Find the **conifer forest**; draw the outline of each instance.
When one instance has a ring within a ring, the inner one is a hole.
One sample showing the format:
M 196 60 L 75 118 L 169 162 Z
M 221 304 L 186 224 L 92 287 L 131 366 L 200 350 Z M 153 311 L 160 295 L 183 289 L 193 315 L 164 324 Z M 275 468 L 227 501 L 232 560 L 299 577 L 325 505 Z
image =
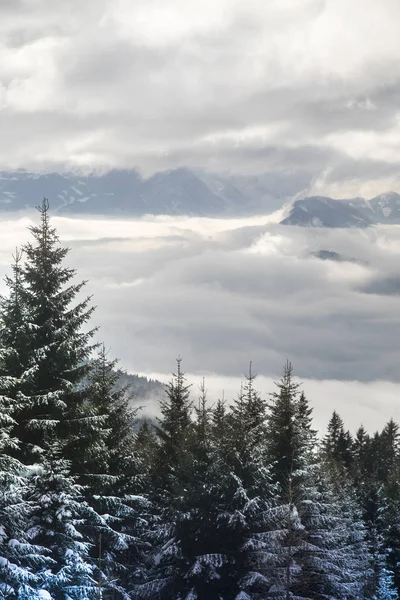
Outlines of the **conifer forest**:
M 75 282 L 75 271 L 68 266 L 68 249 L 61 244 L 52 223 L 47 200 L 38 209 L 37 224 L 30 228 L 30 241 L 14 252 L 6 282 L 8 292 L 1 298 L 0 357 L 0 598 L 15 600 L 396 600 L 400 591 L 400 433 L 398 424 L 390 419 L 382 430 L 373 434 L 362 427 L 350 433 L 334 406 L 325 432 L 316 432 L 306 390 L 298 383 L 290 361 L 283 366 L 282 376 L 268 397 L 260 396 L 251 364 L 236 397 L 209 402 L 205 383 L 198 394 L 184 375 L 184 363 L 179 358 L 160 406 L 160 418 L 153 422 L 140 419 L 140 412 L 132 408 L 129 389 L 118 386 L 120 374 L 117 361 L 110 357 L 104 345 L 97 344 L 97 325 L 91 298 L 83 295 L 85 282 Z

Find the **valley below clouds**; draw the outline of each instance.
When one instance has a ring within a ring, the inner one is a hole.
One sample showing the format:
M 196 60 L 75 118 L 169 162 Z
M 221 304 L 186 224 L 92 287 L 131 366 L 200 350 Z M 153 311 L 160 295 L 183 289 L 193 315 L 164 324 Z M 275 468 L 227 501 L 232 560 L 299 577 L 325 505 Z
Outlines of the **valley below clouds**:
M 398 359 L 400 324 L 399 298 L 400 292 L 400 226 L 377 226 L 362 230 L 305 228 L 278 225 L 280 214 L 242 219 L 217 219 L 178 217 L 151 217 L 134 220 L 53 217 L 62 243 L 72 248 L 67 262 L 78 270 L 78 279 L 88 279 L 85 292 L 92 295 L 96 308 L 92 324 L 101 326 L 97 335 L 130 373 L 156 374 L 164 380 L 175 367 L 175 359 L 179 354 L 184 360 L 184 367 L 196 385 L 205 374 L 212 401 L 225 390 L 227 399 L 238 391 L 239 380 L 252 360 L 254 372 L 259 373 L 258 386 L 262 392 L 271 392 L 286 359 L 291 361 L 315 409 L 317 425 L 323 428 L 334 406 L 353 429 L 361 422 L 372 431 L 392 417 L 399 419 L 400 373 Z M 0 269 L 2 277 L 10 272 L 11 254 L 30 236 L 26 228 L 37 216 L 6 215 L 0 222 Z

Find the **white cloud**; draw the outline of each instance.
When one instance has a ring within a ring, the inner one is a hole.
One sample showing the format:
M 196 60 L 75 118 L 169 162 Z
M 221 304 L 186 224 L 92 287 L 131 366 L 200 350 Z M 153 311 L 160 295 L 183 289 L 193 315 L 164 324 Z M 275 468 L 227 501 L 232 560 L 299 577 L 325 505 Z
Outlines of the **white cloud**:
M 400 49 L 397 41 L 398 3 L 394 0 L 383 0 L 378 3 L 367 0 L 308 0 L 262 1 L 216 0 L 212 1 L 110 0 L 53 2 L 17 0 L 0 4 L 0 31 L 1 35 L 0 96 L 3 135 L 0 144 L 0 163 L 6 167 L 97 166 L 136 166 L 146 172 L 182 165 L 241 171 L 285 170 L 304 172 L 315 189 L 334 185 L 339 194 L 363 188 L 366 193 L 386 185 L 397 186 L 397 128 Z
M 362 422 L 371 431 L 382 426 L 391 416 L 400 420 L 399 403 L 398 340 L 400 328 L 398 295 L 362 292 L 366 285 L 373 286 L 383 278 L 396 280 L 400 255 L 400 227 L 384 227 L 368 230 L 323 230 L 277 226 L 271 217 L 226 220 L 199 218 L 155 217 L 137 220 L 58 218 L 53 221 L 63 242 L 72 247 L 68 262 L 78 269 L 78 277 L 89 280 L 86 292 L 94 294 L 95 311 L 94 324 L 101 324 L 100 337 L 128 371 L 152 373 L 163 379 L 174 369 L 176 356 L 182 355 L 190 380 L 196 384 L 204 374 L 213 400 L 225 390 L 226 399 L 234 397 L 239 387 L 239 379 L 252 359 L 258 387 L 264 394 L 271 392 L 286 358 L 291 360 L 315 409 L 316 424 L 322 431 L 333 409 L 337 409 L 353 431 Z M 9 218 L 0 222 L 0 277 L 10 270 L 11 255 L 15 247 L 31 237 L 26 227 L 38 219 L 34 214 L 20 219 Z M 362 263 L 321 261 L 309 254 L 320 249 L 332 250 Z
M 397 348 L 400 323 L 398 307 L 398 263 L 400 256 L 400 227 L 384 227 L 368 230 L 312 230 L 280 226 L 265 217 L 231 220 L 153 217 L 139 220 L 94 220 L 54 218 L 62 240 L 71 246 L 70 262 L 79 269 L 79 276 L 89 280 L 87 291 L 93 294 L 97 308 L 95 320 L 102 326 L 100 334 L 131 370 L 166 370 L 176 355 L 184 356 L 188 370 L 208 371 L 236 375 L 252 359 L 264 375 L 275 373 L 287 358 L 291 358 L 300 377 L 347 380 L 398 380 Z M 30 236 L 25 228 L 30 219 L 10 220 L 0 223 L 0 273 L 6 273 L 16 243 L 26 240 Z M 321 249 L 339 252 L 348 262 L 321 261 L 311 254 Z

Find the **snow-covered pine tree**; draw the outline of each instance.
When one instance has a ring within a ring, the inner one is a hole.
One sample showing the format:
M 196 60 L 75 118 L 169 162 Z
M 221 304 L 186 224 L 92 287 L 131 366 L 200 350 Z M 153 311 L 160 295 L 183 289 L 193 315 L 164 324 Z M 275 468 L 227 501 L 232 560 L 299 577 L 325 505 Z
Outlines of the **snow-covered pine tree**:
M 151 500 L 153 504 L 154 530 L 149 538 L 154 546 L 145 582 L 135 588 L 135 593 L 142 598 L 179 599 L 180 589 L 186 585 L 183 579 L 184 560 L 182 555 L 177 524 L 182 520 L 185 509 L 185 497 L 192 458 L 189 452 L 189 438 L 193 431 L 193 422 L 192 418 L 193 406 L 190 396 L 190 387 L 187 383 L 181 364 L 181 359 L 177 358 L 177 370 L 166 387 L 165 397 L 160 404 L 162 416 L 155 427 L 157 445 L 153 453 L 153 463 L 150 476 L 151 488 Z
M 108 359 L 105 346 L 102 345 L 93 363 L 88 385 L 86 401 L 89 414 L 102 420 L 102 428 L 97 427 L 93 431 L 93 438 L 86 440 L 87 450 L 84 455 L 80 480 L 85 486 L 85 494 L 88 501 L 103 519 L 92 521 L 86 532 L 92 543 L 92 556 L 96 561 L 98 576 L 104 585 L 114 590 L 114 598 L 119 597 L 136 582 L 143 559 L 143 552 L 146 545 L 144 539 L 147 527 L 146 517 L 149 513 L 149 502 L 141 495 L 144 490 L 144 468 L 139 457 L 135 451 L 136 438 L 134 428 L 137 410 L 130 407 L 129 388 L 119 386 L 121 371 L 117 369 L 117 361 Z M 108 527 L 103 526 L 104 521 Z
M 211 410 L 208 405 L 205 385 L 203 380 L 197 405 L 194 409 L 194 418 L 184 446 L 185 459 L 182 463 L 182 469 L 184 485 L 182 496 L 182 508 L 177 517 L 174 530 L 174 537 L 167 549 L 167 555 L 174 547 L 179 558 L 179 572 L 172 583 L 170 590 L 174 598 L 185 597 L 215 600 L 220 597 L 220 588 L 221 580 L 219 571 L 223 564 L 218 528 L 218 502 L 220 498 L 221 485 L 216 470 L 215 458 L 211 446 Z M 160 556 L 163 560 L 163 552 Z
M 129 386 L 121 387 L 119 382 L 122 371 L 117 368 L 118 361 L 108 359 L 104 344 L 99 347 L 97 356 L 91 363 L 91 370 L 86 387 L 85 404 L 87 413 L 95 418 L 92 436 L 84 439 L 85 447 L 80 466 L 80 472 L 91 493 L 124 493 L 124 487 L 128 489 L 137 488 L 139 484 L 138 479 L 139 475 L 137 462 L 134 451 L 136 437 L 134 429 L 137 418 L 138 409 L 132 408 Z
M 389 572 L 393 574 L 394 585 L 398 593 L 400 592 L 400 575 L 399 571 L 400 559 L 400 437 L 399 426 L 391 418 L 383 429 L 379 437 L 378 467 L 377 472 L 378 482 L 381 486 L 382 501 L 380 504 L 380 517 L 379 521 L 381 525 L 380 531 L 382 535 L 386 561 L 385 566 Z
M 277 550 L 277 564 L 266 569 L 274 583 L 267 596 L 271 598 L 300 598 L 312 600 L 316 598 L 359 598 L 368 565 L 362 525 L 356 521 L 353 514 L 345 514 L 341 502 L 332 493 L 329 483 L 322 474 L 316 455 L 316 433 L 312 428 L 312 411 L 304 394 L 300 392 L 299 385 L 293 382 L 291 365 L 287 363 L 270 407 L 268 430 L 270 435 L 269 458 L 274 468 L 275 479 L 281 490 L 281 547 Z
M 21 443 L 16 436 L 17 424 L 13 417 L 15 406 L 15 398 L 20 376 L 23 371 L 23 355 L 26 344 L 25 334 L 23 326 L 23 313 L 20 296 L 20 269 L 21 253 L 17 250 L 14 256 L 13 277 L 6 277 L 6 283 L 10 294 L 1 298 L 0 305 L 0 598 L 24 600 L 39 598 L 40 582 L 49 560 L 46 549 L 33 545 L 26 533 L 31 513 L 31 508 L 27 499 L 27 483 L 23 465 L 15 457 Z
M 224 397 L 218 399 L 215 406 L 212 411 L 211 415 L 212 425 L 211 435 L 214 443 L 218 448 L 225 443 L 227 434 L 227 414 L 226 403 Z
M 98 583 L 94 577 L 95 567 L 89 555 L 89 543 L 82 534 L 82 529 L 93 518 L 98 518 L 86 503 L 81 500 L 82 491 L 70 474 L 70 463 L 62 458 L 63 446 L 54 438 L 48 438 L 41 462 L 29 478 L 29 501 L 32 508 L 27 534 L 33 542 L 48 549 L 51 553 L 52 563 L 43 577 L 42 588 L 48 591 L 53 600 L 85 600 L 99 597 Z
M 399 520 L 400 508 L 400 493 L 399 434 L 397 424 L 391 419 L 385 426 L 381 433 L 377 432 L 372 436 L 368 435 L 362 427 L 357 431 L 353 446 L 353 464 L 351 475 L 365 523 L 367 532 L 367 538 L 370 550 L 372 575 L 370 588 L 374 594 L 377 590 L 380 574 L 383 567 L 387 568 L 389 572 L 393 572 L 396 590 L 400 584 L 397 565 L 400 561 L 400 524 Z
M 367 492 L 367 488 L 370 481 L 371 465 L 369 459 L 369 449 L 371 441 L 369 435 L 362 424 L 357 430 L 353 441 L 352 452 L 353 460 L 352 462 L 351 477 L 354 482 L 362 504 L 364 503 L 364 497 Z
M 153 422 L 147 418 L 139 420 L 141 421 L 136 434 L 134 446 L 134 452 L 138 459 L 140 464 L 140 468 L 142 485 L 144 490 L 150 490 L 152 483 L 152 470 L 158 450 L 158 439 L 156 435 Z
M 21 375 L 13 415 L 18 424 L 18 437 L 21 442 L 18 458 L 28 463 L 39 459 L 48 436 L 55 435 L 63 446 L 63 456 L 71 462 L 73 472 L 82 460 L 79 443 L 93 427 L 93 419 L 85 413 L 85 390 L 81 383 L 90 370 L 89 357 L 93 347 L 89 343 L 94 331 L 83 331 L 83 327 L 89 320 L 93 310 L 89 307 L 90 297 L 73 304 L 85 283 L 75 284 L 71 282 L 76 271 L 62 265 L 69 249 L 60 246 L 56 232 L 50 223 L 48 201 L 44 199 L 39 209 L 41 224 L 30 228 L 34 241 L 23 245 L 25 260 L 20 272 L 21 285 L 19 290 L 24 318 L 22 325 L 26 343 L 23 363 L 24 371 Z
M 343 421 L 338 413 L 334 411 L 327 427 L 327 432 L 322 443 L 322 455 L 325 470 L 330 473 L 330 477 L 332 481 L 336 481 L 337 489 L 340 490 L 342 483 L 348 480 L 348 475 L 352 468 L 353 456 L 352 458 L 353 441 L 350 432 L 345 430 Z
M 181 490 L 182 482 L 179 476 L 179 469 L 182 462 L 182 450 L 192 427 L 192 419 L 193 405 L 189 395 L 191 386 L 187 384 L 181 365 L 182 360 L 177 358 L 177 372 L 173 374 L 172 378 L 166 387 L 166 398 L 161 401 L 160 406 L 162 418 L 158 420 L 156 431 L 159 442 L 159 447 L 155 457 L 155 462 L 153 471 L 154 477 L 154 487 L 161 503 L 165 506 L 171 508 L 175 499 Z
M 270 564 L 280 543 L 280 533 L 276 526 L 276 487 L 271 482 L 271 472 L 267 454 L 266 429 L 267 403 L 254 388 L 255 377 L 250 364 L 250 369 L 238 396 L 226 418 L 227 432 L 227 440 L 219 446 L 222 455 L 220 459 L 224 485 L 224 502 L 220 507 L 219 519 L 222 539 L 226 541 L 223 547 L 226 562 L 221 577 L 223 582 L 221 598 L 249 599 L 264 598 L 271 584 L 270 578 L 266 577 L 266 564 Z M 220 424 L 220 419 L 216 419 L 215 425 Z
M 379 576 L 379 580 L 377 589 L 376 593 L 373 598 L 373 600 L 398 600 L 399 597 L 394 583 L 394 575 L 391 571 L 386 568 L 382 568 L 381 572 Z
M 170 513 L 169 527 L 164 520 L 164 543 L 157 554 L 155 569 L 149 581 L 135 591 L 142 597 L 173 600 L 239 600 L 262 598 L 269 583 L 261 572 L 265 561 L 265 549 L 276 543 L 271 528 L 274 515 L 270 513 L 275 491 L 271 483 L 265 458 L 265 420 L 266 404 L 253 387 L 254 376 L 250 373 L 230 413 L 223 415 L 219 404 L 211 417 L 205 402 L 204 388 L 201 392 L 199 406 L 193 422 L 185 420 L 186 425 L 180 448 L 180 461 L 173 471 L 175 481 L 180 481 L 175 487 L 174 513 Z M 226 435 L 224 440 L 217 436 L 215 427 L 219 429 L 226 418 Z M 167 415 L 171 414 L 169 405 Z
M 315 433 L 311 429 L 310 411 L 304 396 L 300 391 L 300 385 L 293 380 L 293 367 L 288 361 L 284 366 L 282 379 L 276 384 L 278 391 L 273 393 L 268 418 L 268 447 L 274 481 L 281 486 L 285 487 L 290 478 L 293 482 L 294 473 L 303 471 L 305 458 L 313 448 L 315 441 Z
M 313 452 L 315 444 L 315 433 L 312 429 L 311 410 L 304 394 L 300 389 L 300 385 L 294 381 L 292 365 L 288 362 L 284 366 L 282 378 L 276 384 L 278 391 L 271 394 L 273 400 L 270 404 L 267 422 L 268 458 L 270 462 L 273 479 L 279 489 L 279 505 L 276 511 L 276 527 L 279 531 L 279 545 L 270 551 L 274 558 L 265 564 L 265 573 L 272 583 L 266 597 L 287 600 L 296 596 L 295 590 L 301 588 L 302 570 L 301 566 L 302 560 L 301 552 L 306 548 L 306 532 L 301 520 L 300 509 L 307 494 L 310 474 L 315 463 Z
M 27 464 L 35 460 L 47 465 L 49 458 L 45 455 L 49 448 L 49 440 L 56 439 L 60 450 L 60 461 L 64 461 L 65 477 L 70 476 L 68 470 L 79 474 L 88 441 L 93 446 L 101 446 L 104 429 L 104 416 L 89 411 L 86 381 L 91 368 L 89 358 L 92 348 L 89 343 L 94 331 L 82 331 L 92 312 L 89 298 L 73 303 L 85 283 L 74 285 L 72 281 L 74 270 L 63 267 L 63 261 L 69 250 L 59 246 L 55 229 L 50 225 L 48 203 L 45 199 L 40 207 L 41 225 L 31 229 L 35 242 L 24 245 L 25 263 L 21 266 L 19 258 L 14 267 L 14 279 L 8 279 L 11 294 L 2 302 L 2 319 L 7 325 L 3 332 L 2 349 L 4 368 L 0 376 L 0 386 L 11 408 L 11 414 L 15 421 L 12 436 L 19 440 L 14 450 L 15 457 Z M 120 541 L 121 537 L 93 508 L 86 506 L 77 495 L 74 501 L 77 506 L 86 507 L 91 522 Z M 47 471 L 43 470 L 42 479 Z M 84 529 L 88 531 L 88 522 Z
M 4 405 L 4 397 L 0 395 L 0 598 L 15 599 L 21 600 L 29 598 L 36 599 L 40 590 L 44 572 L 49 561 L 46 549 L 33 544 L 26 532 L 31 514 L 31 508 L 27 498 L 27 487 L 22 465 L 10 454 L 17 445 L 17 441 L 10 435 L 14 423 L 10 415 L 9 407 Z

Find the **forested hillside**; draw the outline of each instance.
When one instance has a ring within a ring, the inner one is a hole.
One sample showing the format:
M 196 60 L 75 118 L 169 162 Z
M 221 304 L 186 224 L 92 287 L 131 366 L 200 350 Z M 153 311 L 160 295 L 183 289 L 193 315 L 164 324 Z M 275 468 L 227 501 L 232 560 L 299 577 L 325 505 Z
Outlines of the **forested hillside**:
M 83 283 L 75 283 L 75 272 L 68 267 L 68 249 L 62 246 L 50 221 L 48 203 L 44 200 L 39 209 L 40 222 L 31 229 L 31 241 L 15 253 L 7 282 L 8 292 L 1 300 L 0 363 L 0 598 L 27 600 L 143 599 L 156 600 L 385 600 L 398 598 L 400 583 L 400 435 L 398 425 L 390 419 L 382 431 L 371 435 L 361 427 L 353 436 L 335 411 L 321 440 L 313 428 L 312 411 L 305 392 L 297 382 L 290 363 L 284 364 L 282 377 L 268 398 L 261 397 L 251 367 L 236 398 L 209 403 L 205 386 L 194 395 L 180 359 L 160 403 L 160 418 L 155 425 L 145 422 L 138 427 L 139 412 L 133 408 L 115 361 L 93 340 L 97 325 L 90 297 L 82 299 Z

